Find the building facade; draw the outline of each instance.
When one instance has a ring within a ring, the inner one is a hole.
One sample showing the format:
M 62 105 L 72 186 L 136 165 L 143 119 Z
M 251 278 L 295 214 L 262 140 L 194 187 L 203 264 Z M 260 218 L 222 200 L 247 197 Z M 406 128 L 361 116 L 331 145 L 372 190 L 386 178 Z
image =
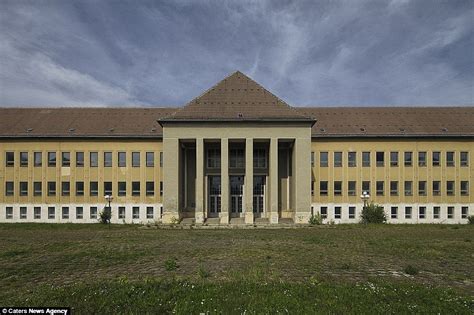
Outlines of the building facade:
M 471 183 L 474 172 L 472 157 L 474 153 L 474 107 L 436 108 L 350 108 L 292 107 L 240 72 L 236 72 L 181 108 L 0 108 L 0 222 L 55 222 L 94 223 L 107 204 L 104 195 L 112 196 L 112 223 L 176 222 L 184 220 L 201 224 L 307 223 L 312 214 L 320 213 L 326 222 L 343 223 L 358 223 L 363 204 L 360 195 L 365 190 L 370 196 L 370 200 L 383 206 L 390 223 L 466 223 L 468 216 L 474 214 L 473 190 Z

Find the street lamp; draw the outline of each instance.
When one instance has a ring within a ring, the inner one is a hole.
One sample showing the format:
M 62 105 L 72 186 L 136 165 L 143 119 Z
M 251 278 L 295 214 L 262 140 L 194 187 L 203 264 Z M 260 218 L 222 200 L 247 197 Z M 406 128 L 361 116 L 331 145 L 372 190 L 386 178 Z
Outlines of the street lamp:
M 360 196 L 360 197 L 364 203 L 364 209 L 365 209 L 367 205 L 367 201 L 370 199 L 370 195 L 367 191 L 363 191 L 363 192 Z
M 113 199 L 114 198 L 110 195 L 105 195 L 105 199 L 108 203 L 107 213 L 108 215 L 108 222 L 110 225 L 111 215 L 111 202 Z

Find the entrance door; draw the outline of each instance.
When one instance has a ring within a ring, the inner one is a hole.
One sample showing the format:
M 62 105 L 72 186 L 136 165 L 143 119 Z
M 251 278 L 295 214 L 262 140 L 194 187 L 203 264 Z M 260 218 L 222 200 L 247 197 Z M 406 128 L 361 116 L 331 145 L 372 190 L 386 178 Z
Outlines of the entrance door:
M 265 210 L 265 181 L 266 177 L 264 176 L 254 176 L 254 181 L 253 202 L 253 210 L 254 214 L 260 214 L 264 212 Z
M 208 190 L 209 194 L 208 199 L 208 209 L 210 216 L 210 217 L 217 216 L 218 214 L 221 210 L 221 177 L 219 176 L 209 176 Z
M 230 176 L 230 190 L 231 194 L 230 198 L 231 206 L 231 213 L 235 215 L 236 216 L 241 216 L 239 215 L 242 211 L 243 188 L 244 182 L 244 176 Z

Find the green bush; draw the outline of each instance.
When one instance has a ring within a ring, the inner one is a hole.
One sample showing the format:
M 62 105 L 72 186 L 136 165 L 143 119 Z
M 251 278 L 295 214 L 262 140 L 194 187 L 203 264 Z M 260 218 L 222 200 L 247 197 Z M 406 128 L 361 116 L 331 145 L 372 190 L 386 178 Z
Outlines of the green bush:
M 363 208 L 361 215 L 361 223 L 366 223 L 364 224 L 370 223 L 381 224 L 386 222 L 387 220 L 383 207 L 379 205 L 372 203 L 370 203 L 370 204 Z
M 418 268 L 414 267 L 416 266 L 409 265 L 404 268 L 404 271 L 406 274 L 414 276 L 418 274 Z
M 104 207 L 103 211 L 100 214 L 100 216 L 99 221 L 103 224 L 109 224 L 111 219 L 111 209 L 108 207 Z
M 173 271 L 179 268 L 176 258 L 166 259 L 164 266 L 165 264 L 165 269 L 168 271 Z
M 314 215 L 310 215 L 312 216 L 309 218 L 309 224 L 312 225 L 321 225 L 322 223 L 322 218 L 319 212 Z
M 474 215 L 471 215 L 467 217 L 469 224 L 474 224 Z

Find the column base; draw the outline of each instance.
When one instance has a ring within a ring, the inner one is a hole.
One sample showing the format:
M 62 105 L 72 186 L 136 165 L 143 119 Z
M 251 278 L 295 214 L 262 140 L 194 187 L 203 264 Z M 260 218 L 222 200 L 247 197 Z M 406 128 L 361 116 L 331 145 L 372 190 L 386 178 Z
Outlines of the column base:
M 203 212 L 197 211 L 195 213 L 195 223 L 198 224 L 203 224 L 205 220 L 205 217 Z
M 273 224 L 278 224 L 279 220 L 279 216 L 278 212 L 271 212 L 270 215 L 270 223 Z
M 229 224 L 229 214 L 225 212 L 221 212 L 220 217 L 220 224 Z
M 175 212 L 164 212 L 162 216 L 162 223 L 167 224 L 176 224 L 180 222 L 179 214 Z
M 254 222 L 254 216 L 253 212 L 245 212 L 245 224 L 253 224 Z

